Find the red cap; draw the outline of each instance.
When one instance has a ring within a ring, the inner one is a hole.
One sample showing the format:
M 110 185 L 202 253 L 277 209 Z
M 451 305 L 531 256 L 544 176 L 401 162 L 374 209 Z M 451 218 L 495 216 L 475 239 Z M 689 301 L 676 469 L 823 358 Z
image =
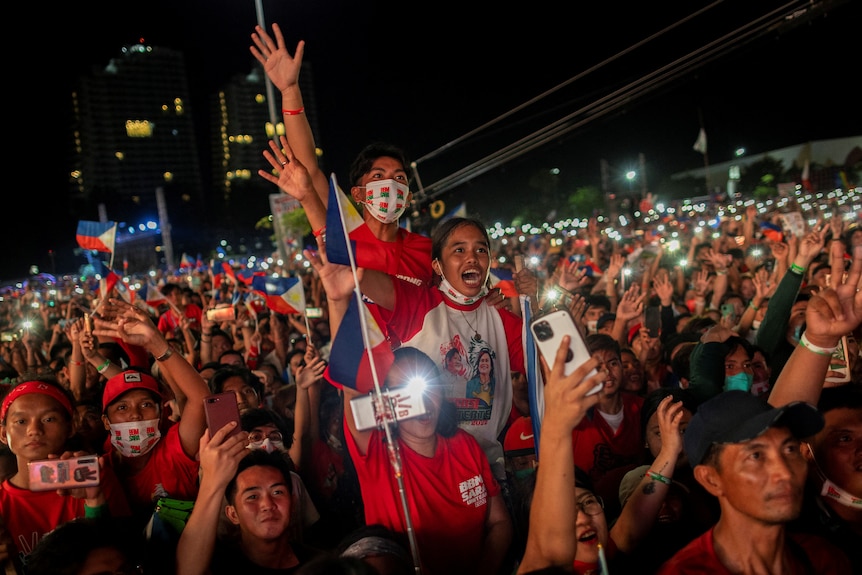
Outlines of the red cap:
M 534 433 L 531 418 L 527 416 L 521 416 L 511 424 L 505 436 L 504 443 L 504 451 L 508 453 L 527 450 L 534 451 L 535 447 Z
M 151 376 L 136 370 L 128 370 L 110 378 L 106 383 L 103 395 L 103 410 L 107 410 L 107 407 L 122 395 L 128 391 L 135 389 L 143 389 L 151 392 L 162 398 L 161 390 L 157 380 Z
M 639 332 L 640 328 L 642 327 L 642 323 L 639 323 L 631 327 L 627 335 L 627 340 L 629 345 L 631 345 L 635 337 Z

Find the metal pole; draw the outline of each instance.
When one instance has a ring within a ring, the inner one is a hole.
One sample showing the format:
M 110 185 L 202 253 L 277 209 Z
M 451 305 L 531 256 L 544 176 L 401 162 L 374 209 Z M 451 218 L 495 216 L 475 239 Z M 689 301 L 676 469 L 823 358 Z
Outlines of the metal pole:
M 275 142 L 279 144 L 279 136 L 277 132 L 277 126 L 279 117 L 276 114 L 275 94 L 273 85 L 268 76 L 264 72 L 264 78 L 266 90 L 268 107 L 270 122 L 273 127 L 273 133 L 272 137 Z M 266 31 L 266 26 L 263 11 L 262 0 L 255 0 L 255 5 L 258 25 Z

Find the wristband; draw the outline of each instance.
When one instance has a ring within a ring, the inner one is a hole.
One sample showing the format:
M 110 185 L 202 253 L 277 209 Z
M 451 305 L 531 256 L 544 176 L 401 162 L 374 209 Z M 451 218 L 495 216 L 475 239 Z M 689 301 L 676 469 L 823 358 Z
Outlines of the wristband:
M 651 480 L 657 481 L 663 483 L 667 485 L 671 485 L 672 481 L 671 479 L 658 473 L 651 470 L 648 470 L 646 474 Z
M 84 362 L 82 361 L 69 360 L 69 364 L 73 366 L 79 366 L 84 365 Z
M 106 359 L 105 362 L 96 368 L 98 373 L 103 373 L 110 367 L 111 363 L 110 359 Z
M 800 275 L 802 275 L 806 272 L 805 268 L 798 265 L 794 263 L 790 267 L 790 271 L 792 271 Z
M 759 308 L 760 307 L 756 305 L 752 303 L 754 302 L 749 302 L 748 307 L 755 311 L 757 311 Z
M 728 273 L 726 269 L 721 269 L 723 270 L 717 270 L 714 272 L 718 275 L 727 275 L 727 273 Z
M 304 113 L 304 107 L 301 107 L 301 108 L 293 110 L 282 109 L 283 116 L 284 115 L 290 116 L 297 115 Z
M 155 361 L 162 362 L 166 360 L 172 356 L 174 352 L 172 348 L 169 344 L 165 352 L 159 356 L 155 357 Z
M 200 340 L 201 342 L 206 343 L 210 343 L 211 341 L 211 337 L 201 337 Z
M 810 351 L 817 354 L 827 356 L 831 356 L 837 348 L 837 346 L 829 348 L 820 347 L 811 343 L 807 338 L 804 331 L 799 341 L 800 345 L 806 348 Z
M 90 507 L 84 504 L 84 510 L 85 518 L 97 518 L 104 517 L 109 515 L 109 507 L 107 503 L 105 503 L 96 507 Z
M 318 229 L 313 231 L 314 238 L 315 237 L 319 237 L 323 236 L 325 237 L 326 230 L 326 226 L 324 224 L 324 226 Z

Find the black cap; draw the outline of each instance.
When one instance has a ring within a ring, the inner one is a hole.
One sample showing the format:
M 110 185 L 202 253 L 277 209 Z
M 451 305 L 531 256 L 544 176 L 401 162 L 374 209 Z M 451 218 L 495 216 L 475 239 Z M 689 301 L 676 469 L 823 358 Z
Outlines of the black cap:
M 824 419 L 821 413 L 812 405 L 805 402 L 793 402 L 779 408 L 773 407 L 763 399 L 741 390 L 732 390 L 723 392 L 700 405 L 685 431 L 683 440 L 686 454 L 692 467 L 700 464 L 711 446 L 715 444 L 730 444 L 746 442 L 759 436 L 771 427 L 780 426 L 787 426 L 796 438 L 803 439 L 819 432 L 824 427 Z

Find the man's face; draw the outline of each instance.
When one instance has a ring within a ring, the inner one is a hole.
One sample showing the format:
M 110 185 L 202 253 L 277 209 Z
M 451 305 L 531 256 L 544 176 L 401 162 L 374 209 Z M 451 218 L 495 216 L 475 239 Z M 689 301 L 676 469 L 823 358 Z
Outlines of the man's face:
M 63 452 L 66 441 L 74 432 L 70 414 L 64 409 L 58 401 L 47 395 L 40 393 L 27 393 L 14 400 L 9 407 L 5 423 L 0 429 L 2 433 L 2 440 L 18 458 L 19 463 L 48 458 L 48 455 L 58 455 Z
M 590 355 L 601 363 L 597 368 L 598 370 L 606 369 L 608 374 L 605 380 L 603 389 L 599 393 L 603 396 L 613 395 L 619 392 L 622 383 L 623 375 L 623 368 L 619 356 L 612 351 L 608 350 L 600 350 Z
M 801 509 L 807 466 L 800 448 L 800 441 L 785 427 L 772 427 L 758 437 L 743 443 L 726 445 L 720 456 L 720 469 L 710 468 L 718 477 L 717 495 L 721 501 L 722 513 L 734 512 L 766 525 L 779 525 L 797 517 Z
M 862 408 L 838 408 L 824 412 L 825 426 L 815 437 L 811 444 L 817 464 L 830 480 L 856 497 L 862 497 Z
M 257 393 L 253 387 L 245 382 L 242 377 L 236 376 L 230 376 L 222 383 L 222 392 L 234 392 L 241 414 L 251 409 L 260 407 L 260 399 Z
M 256 465 L 243 470 L 237 477 L 235 501 L 227 506 L 225 512 L 229 520 L 240 527 L 244 537 L 248 536 L 266 541 L 280 538 L 288 531 L 290 515 L 291 497 L 285 478 L 280 470 L 272 467 Z

